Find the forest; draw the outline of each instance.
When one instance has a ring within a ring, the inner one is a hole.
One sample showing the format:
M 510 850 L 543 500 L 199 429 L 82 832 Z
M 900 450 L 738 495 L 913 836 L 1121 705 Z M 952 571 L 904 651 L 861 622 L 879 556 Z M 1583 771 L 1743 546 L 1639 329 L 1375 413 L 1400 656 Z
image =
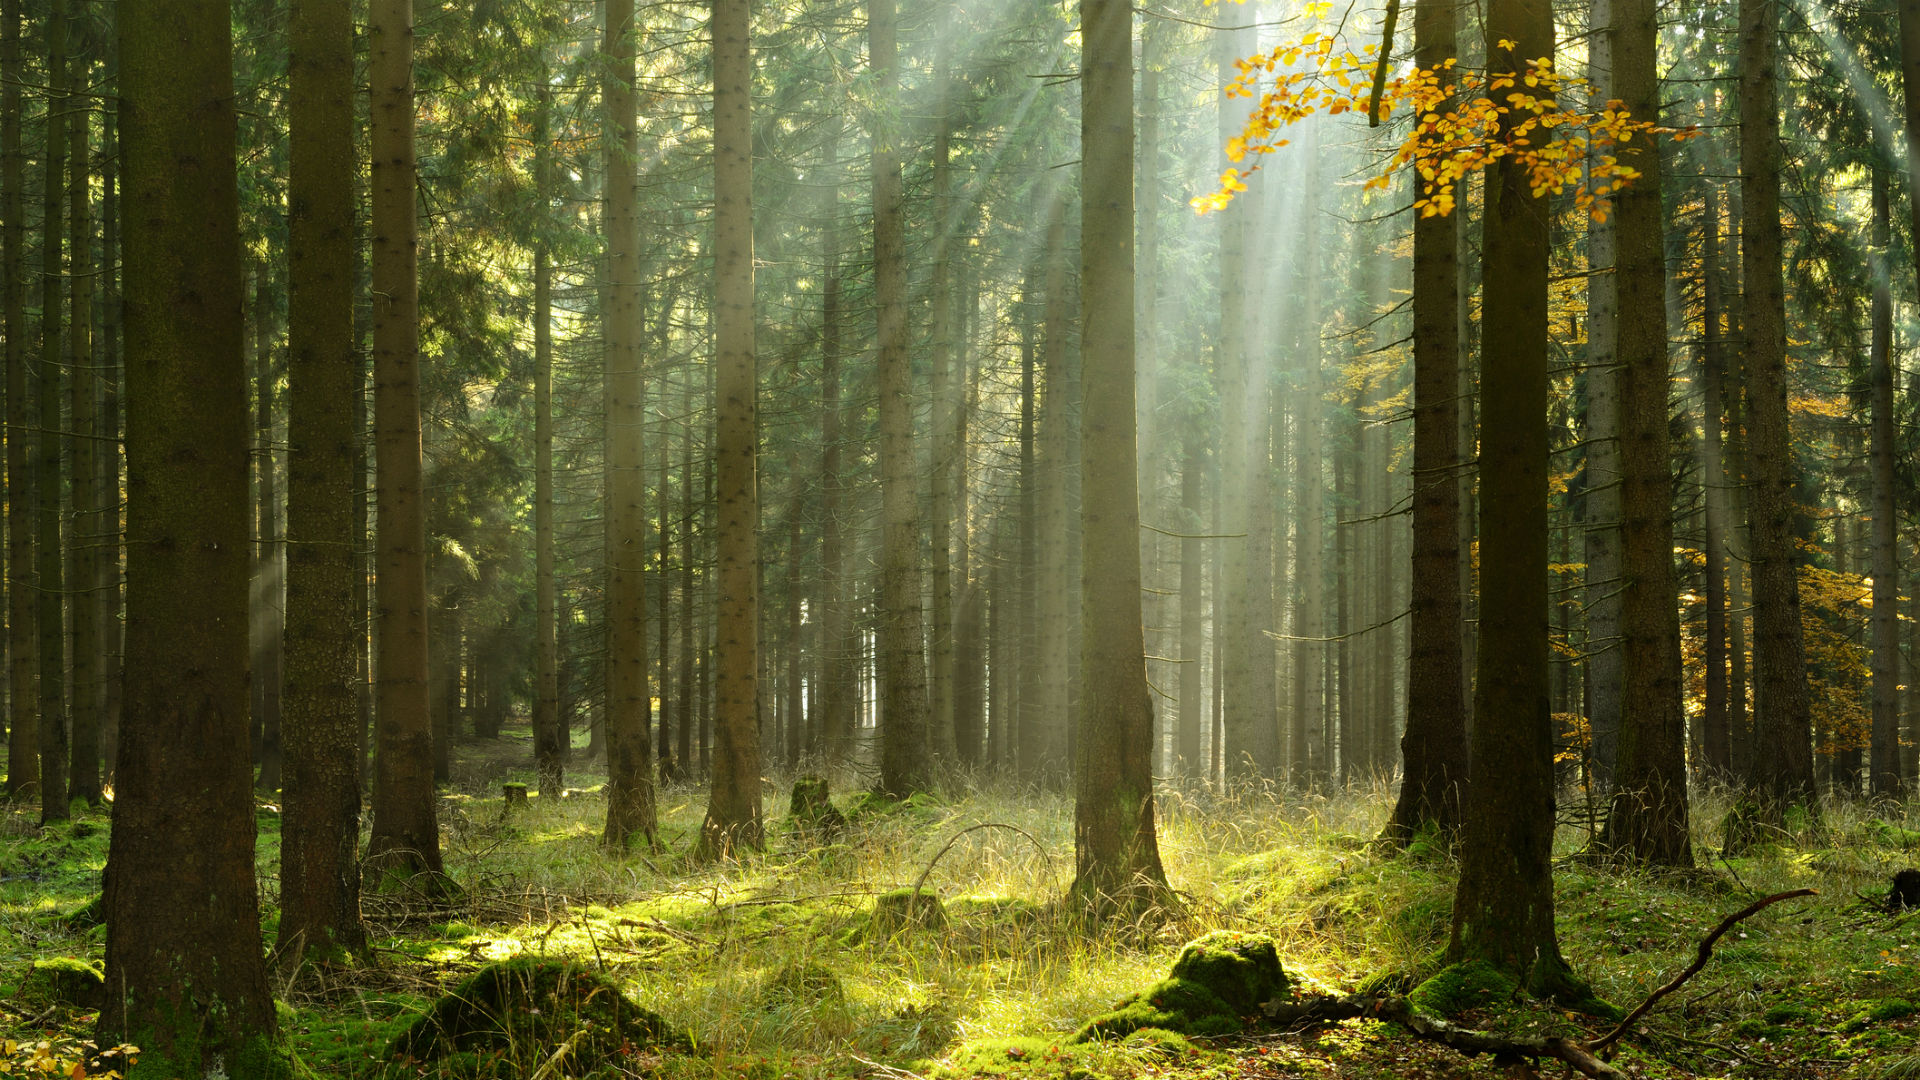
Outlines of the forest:
M 1920 376 L 1901 373 L 1920 326 L 1920 0 L 817 0 L 0 0 L 0 340 L 4 340 L 4 781 L 0 783 L 0 1076 L 384 1080 L 1458 1077 L 1920 1078 L 1920 718 L 1913 595 L 1920 582 Z

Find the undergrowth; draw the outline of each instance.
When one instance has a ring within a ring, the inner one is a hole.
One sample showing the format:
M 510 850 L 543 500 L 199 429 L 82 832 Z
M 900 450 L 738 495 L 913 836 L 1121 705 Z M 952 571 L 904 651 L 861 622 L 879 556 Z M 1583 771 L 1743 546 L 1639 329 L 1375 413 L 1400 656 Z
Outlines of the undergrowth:
M 376 963 L 355 968 L 276 974 L 283 1029 L 308 1076 L 352 1078 L 387 1076 L 381 1050 L 440 995 L 488 962 L 528 955 L 562 957 L 605 973 L 692 1043 L 637 1051 L 593 1076 L 810 1078 L 998 1075 L 1096 1078 L 1159 1075 L 1498 1075 L 1495 1064 L 1466 1062 L 1375 1023 L 1355 1022 L 1297 1036 L 1261 1031 L 1215 1041 L 1148 1029 L 1121 1039 L 1069 1042 L 1086 1019 L 1164 977 L 1181 944 L 1215 929 L 1271 934 L 1297 992 L 1409 986 L 1435 970 L 1449 932 L 1454 866 L 1434 847 L 1389 858 L 1370 845 L 1391 803 L 1383 788 L 1328 797 L 1267 788 L 1228 798 L 1174 786 L 1159 795 L 1160 851 L 1183 907 L 1162 921 L 1111 927 L 1092 937 L 1052 913 L 1073 872 L 1071 803 L 1062 795 L 961 777 L 938 797 L 898 805 L 855 797 L 849 776 L 832 778 L 850 827 L 827 845 L 785 827 L 786 777 L 768 785 L 768 850 L 742 860 L 700 865 L 688 857 L 706 805 L 703 789 L 675 784 L 660 791 L 661 849 L 613 857 L 599 848 L 603 777 L 576 759 L 565 798 L 538 797 L 505 816 L 499 782 L 529 780 L 525 739 L 461 746 L 461 783 L 441 801 L 445 858 L 459 896 L 368 896 Z M 1562 953 L 1604 999 L 1629 1007 L 1682 968 L 1718 919 L 1763 894 L 1811 885 L 1821 896 L 1774 907 L 1728 934 L 1707 969 L 1640 1024 L 1622 1059 L 1643 1076 L 1920 1077 L 1920 917 L 1889 916 L 1874 904 L 1894 870 L 1920 862 L 1920 808 L 1840 802 L 1730 862 L 1717 856 L 1724 795 L 1702 791 L 1694 802 L 1699 867 L 1687 872 L 1627 871 L 1581 858 L 1585 835 L 1563 827 L 1556 878 Z M 0 815 L 0 1039 L 72 1047 L 92 1032 L 90 1011 L 20 994 L 35 959 L 100 960 L 104 932 L 68 917 L 97 896 L 108 822 L 97 810 L 43 832 L 24 808 Z M 1016 826 L 961 835 L 925 881 L 944 903 L 945 926 L 869 926 L 876 896 L 913 885 L 934 853 L 963 830 L 988 821 Z M 1574 1018 L 1538 1003 L 1503 1001 L 1467 1010 L 1463 1021 L 1506 1031 L 1578 1030 Z M 277 809 L 262 805 L 260 875 L 270 944 L 276 895 Z

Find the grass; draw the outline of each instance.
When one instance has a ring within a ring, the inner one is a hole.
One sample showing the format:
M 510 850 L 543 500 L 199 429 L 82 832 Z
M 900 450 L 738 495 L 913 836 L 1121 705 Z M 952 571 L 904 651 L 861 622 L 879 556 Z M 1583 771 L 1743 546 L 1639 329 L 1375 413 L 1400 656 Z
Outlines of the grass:
M 1386 859 L 1367 847 L 1390 806 L 1384 789 L 1328 797 L 1266 789 L 1230 799 L 1179 787 L 1160 794 L 1162 857 L 1187 906 L 1175 919 L 1084 936 L 1047 912 L 1072 875 L 1071 805 L 1063 796 L 962 778 L 937 800 L 860 807 L 840 843 L 812 844 L 785 829 L 786 777 L 768 786 L 768 851 L 742 861 L 699 865 L 686 858 L 704 811 L 704 790 L 674 785 L 659 793 L 663 850 L 612 857 L 598 849 L 602 776 L 576 763 L 566 798 L 538 797 L 503 819 L 499 783 L 531 780 L 525 739 L 461 746 L 458 778 L 441 803 L 447 870 L 465 889 L 455 902 L 369 896 L 366 908 L 378 948 L 376 967 L 280 984 L 289 1041 L 311 1076 L 376 1077 L 379 1048 L 438 995 L 489 961 L 524 955 L 566 956 L 608 974 L 694 1042 L 694 1052 L 648 1052 L 601 1076 L 812 1078 L 995 1075 L 1110 1078 L 1176 1075 L 1498 1076 L 1503 1069 L 1416 1044 L 1381 1025 L 1358 1022 L 1293 1037 L 1259 1031 L 1229 1041 L 1143 1036 L 1069 1046 L 1074 1030 L 1121 998 L 1164 977 L 1181 944 L 1216 928 L 1272 934 L 1289 975 L 1302 991 L 1338 991 L 1429 974 L 1447 936 L 1454 868 L 1441 856 Z M 1621 1059 L 1644 1076 L 1920 1077 L 1920 917 L 1890 917 L 1871 904 L 1897 869 L 1915 864 L 1920 808 L 1830 802 L 1820 817 L 1729 863 L 1714 857 L 1725 796 L 1705 791 L 1694 802 L 1700 869 L 1686 873 L 1625 871 L 1578 860 L 1581 834 L 1563 828 L 1556 880 L 1562 952 L 1604 998 L 1628 1007 L 1684 966 L 1709 928 L 1759 894 L 1812 885 L 1822 896 L 1775 906 L 1729 934 L 1704 972 L 1653 1013 Z M 100 959 L 105 936 L 61 921 L 93 897 L 106 853 L 106 817 L 95 811 L 45 833 L 20 809 L 0 815 L 0 1040 L 87 1034 L 87 1013 L 21 1007 L 13 991 L 36 958 Z M 947 926 L 872 932 L 866 923 L 877 896 L 913 885 L 934 853 L 962 830 L 987 821 L 1018 826 L 964 835 L 926 879 L 945 902 Z M 1464 1021 L 1517 1030 L 1578 1028 L 1568 1015 L 1524 1002 L 1467 1012 Z M 260 875 L 272 922 L 278 811 L 262 808 Z M 837 803 L 853 809 L 850 777 L 834 777 Z

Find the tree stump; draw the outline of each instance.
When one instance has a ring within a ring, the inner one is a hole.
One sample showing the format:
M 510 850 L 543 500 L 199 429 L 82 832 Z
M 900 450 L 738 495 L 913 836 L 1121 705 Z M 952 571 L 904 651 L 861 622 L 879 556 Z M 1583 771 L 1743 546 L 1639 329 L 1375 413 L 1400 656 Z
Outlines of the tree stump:
M 516 806 L 523 807 L 528 804 L 528 785 L 521 783 L 503 783 L 504 813 L 510 813 Z
M 838 838 L 847 825 L 846 817 L 831 803 L 828 781 L 823 776 L 807 774 L 794 781 L 790 802 L 790 822 L 797 836 L 809 841 L 831 842 Z
M 1914 908 L 1920 908 L 1920 870 L 1912 869 L 1904 869 L 1895 874 L 1886 902 L 1887 908 L 1891 913 Z

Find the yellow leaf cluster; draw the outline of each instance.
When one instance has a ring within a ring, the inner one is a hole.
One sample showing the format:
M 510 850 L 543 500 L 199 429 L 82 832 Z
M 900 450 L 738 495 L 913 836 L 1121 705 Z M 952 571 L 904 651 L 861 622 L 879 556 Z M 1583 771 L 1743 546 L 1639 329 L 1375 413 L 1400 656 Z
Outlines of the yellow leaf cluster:
M 1608 215 L 1610 198 L 1640 175 L 1606 150 L 1629 143 L 1636 134 L 1694 138 L 1698 129 L 1672 129 L 1632 117 L 1618 99 L 1596 109 L 1580 110 L 1565 104 L 1567 98 L 1588 95 L 1588 83 L 1555 71 L 1550 56 L 1531 59 L 1525 71 L 1485 75 L 1458 71 L 1456 59 L 1430 68 L 1416 68 L 1386 82 L 1380 98 L 1378 119 L 1383 121 L 1405 108 L 1415 119 L 1387 165 L 1366 186 L 1384 190 L 1403 169 L 1413 168 L 1422 183 L 1414 208 L 1426 217 L 1449 215 L 1457 206 L 1456 188 L 1464 179 L 1504 158 L 1525 166 L 1534 196 L 1573 194 L 1576 207 L 1602 222 Z M 1241 133 L 1227 142 L 1226 155 L 1235 165 L 1288 144 L 1279 132 L 1312 116 L 1365 113 L 1371 105 L 1372 44 L 1357 52 L 1339 49 L 1333 36 L 1315 31 L 1294 42 L 1236 62 L 1238 75 L 1224 90 L 1228 99 L 1258 99 Z M 1190 205 L 1203 214 L 1224 209 L 1260 165 L 1226 170 L 1216 191 L 1193 198 Z

